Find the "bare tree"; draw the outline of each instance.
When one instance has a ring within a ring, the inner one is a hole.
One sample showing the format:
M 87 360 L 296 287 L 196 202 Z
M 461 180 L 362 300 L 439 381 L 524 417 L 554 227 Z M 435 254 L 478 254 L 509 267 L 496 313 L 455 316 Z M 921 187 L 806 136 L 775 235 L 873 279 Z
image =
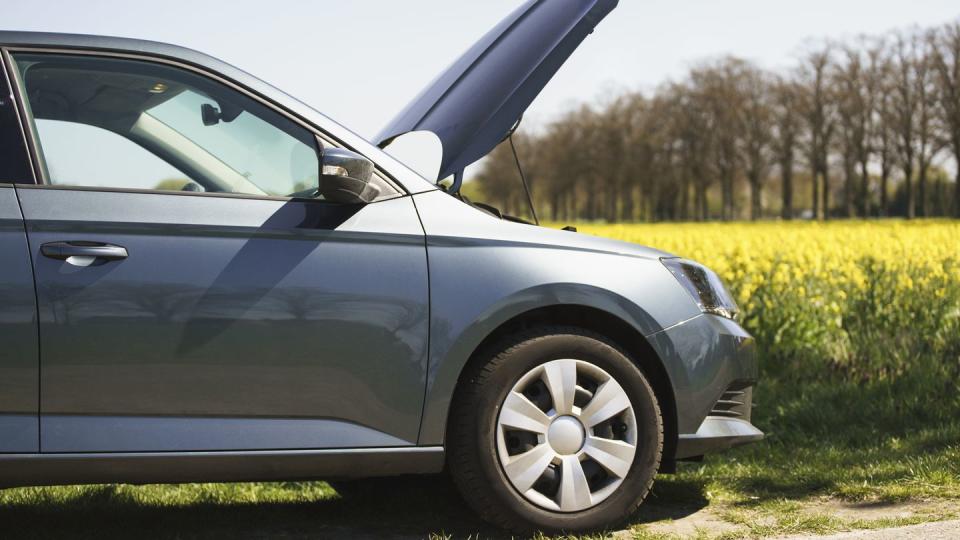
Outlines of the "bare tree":
M 518 132 L 515 138 L 534 195 L 554 220 L 646 220 L 762 218 L 770 213 L 764 191 L 777 173 L 781 182 L 781 218 L 791 220 L 797 210 L 797 189 L 806 189 L 807 175 L 797 173 L 803 165 L 809 167 L 813 218 L 901 213 L 908 217 L 944 214 L 952 207 L 944 190 L 950 183 L 939 166 L 940 150 L 949 148 L 957 176 L 953 191 L 952 211 L 960 218 L 960 21 L 929 32 L 909 31 L 878 38 L 859 38 L 846 44 L 822 43 L 807 51 L 795 69 L 779 76 L 738 58 L 725 57 L 698 64 L 680 82 L 664 84 L 648 95 L 633 91 L 591 106 L 581 105 L 539 130 Z M 482 192 L 473 185 L 467 189 L 502 207 L 506 213 L 524 215 L 527 208 L 509 145 L 502 145 L 490 153 L 477 177 Z M 833 171 L 842 172 L 843 185 L 831 186 Z M 749 210 L 736 208 L 749 189 Z M 839 194 L 842 204 L 830 203 Z
M 918 182 L 917 182 L 920 216 L 925 217 L 930 215 L 930 199 L 927 188 L 929 169 L 936 156 L 943 148 L 942 139 L 939 135 L 938 89 L 934 79 L 932 48 L 933 44 L 932 35 L 929 34 L 919 40 L 917 55 L 914 59 L 917 105 L 917 122 L 916 127 Z
M 703 95 L 690 86 L 684 85 L 673 85 L 670 90 L 674 96 L 661 101 L 660 111 L 667 109 L 674 111 L 674 135 L 676 139 L 676 153 L 682 156 L 681 165 L 683 174 L 693 186 L 694 194 L 694 207 L 693 216 L 700 221 L 708 219 L 709 211 L 707 193 L 711 180 L 709 161 L 713 153 L 713 140 L 711 136 L 715 123 Z M 661 147 L 673 154 L 674 145 L 668 143 Z M 671 161 L 660 158 L 659 164 L 669 163 Z
M 747 65 L 745 61 L 730 56 L 692 70 L 691 82 L 705 104 L 713 127 L 711 131 L 712 160 L 721 189 L 721 219 L 730 220 L 735 219 L 735 183 L 741 167 L 739 147 L 743 128 L 741 111 L 744 103 L 741 82 Z
M 869 48 L 846 46 L 843 50 L 843 57 L 838 63 L 835 74 L 837 111 L 840 139 L 840 147 L 845 178 L 844 191 L 844 205 L 846 216 L 851 217 L 856 214 L 856 201 L 860 202 L 859 214 L 866 216 L 869 210 L 869 164 L 872 152 L 871 139 L 875 115 L 878 80 L 877 72 L 881 51 Z
M 832 49 L 828 44 L 809 53 L 803 60 L 799 76 L 803 97 L 801 107 L 806 124 L 807 139 L 806 144 L 808 160 L 811 169 L 812 187 L 812 211 L 814 219 L 829 217 L 829 154 L 835 127 L 832 100 L 829 87 L 828 70 L 831 60 Z M 822 195 L 822 214 L 820 210 L 821 191 Z
M 774 126 L 772 141 L 772 147 L 779 170 L 781 179 L 781 217 L 786 220 L 793 219 L 793 179 L 794 167 L 799 136 L 802 129 L 802 119 L 800 113 L 800 90 L 795 82 L 779 77 L 771 89 Z
M 939 96 L 938 102 L 946 136 L 944 141 L 952 150 L 956 169 L 955 176 L 953 211 L 955 217 L 960 218 L 960 22 L 954 22 L 944 26 L 931 37 L 933 44 L 931 53 L 934 77 Z
M 879 193 L 880 197 L 878 210 L 879 216 L 884 217 L 890 214 L 889 195 L 890 191 L 889 184 L 897 159 L 896 134 L 895 128 L 897 121 L 894 105 L 894 97 L 895 82 L 893 61 L 884 42 L 878 42 L 874 48 L 874 54 L 878 56 L 877 71 L 878 96 L 875 103 L 876 111 L 874 129 L 871 137 L 879 163 L 880 177 Z
M 750 188 L 750 219 L 756 220 L 762 217 L 762 190 L 769 174 L 772 159 L 770 143 L 773 130 L 773 113 L 771 103 L 770 81 L 766 73 L 753 66 L 744 66 L 739 82 L 743 103 L 740 122 L 742 126 L 741 149 L 741 156 Z
M 916 216 L 915 194 L 913 180 L 916 157 L 916 138 L 918 119 L 918 96 L 917 71 L 915 67 L 919 46 L 919 40 L 915 34 L 898 34 L 893 49 L 893 79 L 892 112 L 895 147 L 897 151 L 897 160 L 903 172 L 906 194 L 906 218 L 911 219 Z

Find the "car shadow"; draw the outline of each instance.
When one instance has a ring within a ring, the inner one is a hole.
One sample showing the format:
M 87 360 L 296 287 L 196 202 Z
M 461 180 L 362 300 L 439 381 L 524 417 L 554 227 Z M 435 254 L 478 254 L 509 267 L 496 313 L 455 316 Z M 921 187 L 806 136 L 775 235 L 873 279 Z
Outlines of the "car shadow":
M 348 499 L 333 495 L 327 498 L 290 502 L 241 503 L 215 500 L 184 505 L 140 502 L 129 490 L 120 491 L 112 485 L 83 490 L 82 494 L 67 501 L 48 500 L 41 504 L 12 504 L 0 506 L 0 535 L 4 538 L 50 538 L 95 539 L 129 538 L 148 539 L 174 538 L 253 539 L 272 538 L 295 539 L 318 538 L 341 539 L 397 539 L 434 537 L 503 539 L 516 537 L 488 525 L 479 519 L 451 488 L 429 489 L 401 489 L 393 493 L 366 494 Z M 687 481 L 677 481 L 665 476 L 657 485 L 630 525 L 666 519 L 678 519 L 697 511 L 707 505 L 703 484 Z

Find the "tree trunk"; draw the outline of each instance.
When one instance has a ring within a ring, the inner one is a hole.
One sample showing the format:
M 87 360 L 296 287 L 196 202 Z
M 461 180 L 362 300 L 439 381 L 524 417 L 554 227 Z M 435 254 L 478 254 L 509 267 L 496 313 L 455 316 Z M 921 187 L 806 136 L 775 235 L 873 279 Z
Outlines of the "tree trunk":
M 759 175 L 753 173 L 750 180 L 751 190 L 751 220 L 755 221 L 760 219 L 762 211 L 761 208 L 761 184 Z
M 621 209 L 621 221 L 633 221 L 634 203 L 634 190 L 632 185 L 628 184 L 626 188 Z
M 781 169 L 782 183 L 782 208 L 781 215 L 784 220 L 790 220 L 793 216 L 793 188 L 792 165 L 783 165 Z
M 928 199 L 927 194 L 927 177 L 928 167 L 925 163 L 921 163 L 919 170 L 918 181 L 918 186 L 919 211 L 920 217 L 928 217 L 929 215 Z
M 819 219 L 819 192 L 820 172 L 819 165 L 814 165 L 811 184 L 812 188 L 812 218 L 815 220 Z
M 604 219 L 609 222 L 617 221 L 617 200 L 619 195 L 616 187 L 611 185 L 612 186 L 608 186 L 608 191 L 606 199 L 606 207 L 604 213 Z
M 733 185 L 733 181 L 732 174 L 728 174 L 724 180 L 724 220 L 728 221 L 733 220 L 734 216 Z
M 958 152 L 957 157 L 958 169 L 955 175 L 955 182 L 954 189 L 955 187 L 953 210 L 953 214 L 955 218 L 960 218 L 960 152 Z
M 869 182 L 868 161 L 866 159 L 860 162 L 861 168 L 860 202 L 860 213 L 863 218 L 869 217 L 870 212 L 869 197 Z
M 698 181 L 695 186 L 695 215 L 696 221 L 704 221 L 706 218 L 706 186 L 702 181 Z
M 591 221 L 595 220 L 596 216 L 595 214 L 596 202 L 596 190 L 594 185 L 587 185 L 588 193 L 586 203 L 586 207 L 584 213 L 586 220 Z
M 830 218 L 829 211 L 830 213 L 830 182 L 828 165 L 826 163 L 826 159 L 824 157 L 823 168 L 821 173 L 823 182 L 821 187 L 822 195 L 822 212 L 824 221 Z
M 844 210 L 846 218 L 851 218 L 855 216 L 855 212 L 853 196 L 855 180 L 855 167 L 852 160 L 845 157 L 844 160 Z
M 915 205 L 912 172 L 912 159 L 908 159 L 903 168 L 904 169 L 907 204 L 906 215 L 907 219 L 913 219 L 915 216 Z
M 880 217 L 885 217 L 889 214 L 888 197 L 888 188 L 890 171 L 887 167 L 883 167 L 881 174 L 880 199 L 880 207 L 879 211 Z
M 689 176 L 685 175 L 681 186 L 680 217 L 683 221 L 689 221 L 689 207 L 690 199 L 689 195 L 690 187 L 690 181 Z

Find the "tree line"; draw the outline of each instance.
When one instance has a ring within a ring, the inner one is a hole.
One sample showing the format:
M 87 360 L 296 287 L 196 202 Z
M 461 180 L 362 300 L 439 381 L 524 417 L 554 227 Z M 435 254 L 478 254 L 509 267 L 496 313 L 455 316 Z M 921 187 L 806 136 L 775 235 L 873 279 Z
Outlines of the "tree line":
M 521 130 L 513 136 L 541 217 L 558 221 L 585 220 L 632 221 L 791 218 L 960 216 L 960 20 L 935 28 L 893 32 L 880 36 L 864 36 L 848 42 L 823 41 L 806 48 L 791 69 L 776 73 L 732 55 L 696 64 L 682 80 L 664 83 L 651 93 L 627 92 L 599 105 L 584 104 L 534 131 Z M 509 144 L 502 144 L 485 160 L 470 189 L 487 202 L 500 206 L 506 214 L 525 215 L 527 207 Z

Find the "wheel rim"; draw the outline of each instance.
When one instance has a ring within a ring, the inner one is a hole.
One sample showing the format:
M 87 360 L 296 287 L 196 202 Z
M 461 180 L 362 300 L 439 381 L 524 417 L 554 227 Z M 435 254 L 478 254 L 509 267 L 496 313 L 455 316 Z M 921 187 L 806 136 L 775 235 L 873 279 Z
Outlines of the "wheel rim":
M 603 369 L 582 360 L 561 359 L 545 363 L 530 370 L 515 384 L 502 403 L 496 426 L 497 453 L 503 471 L 514 488 L 525 498 L 536 505 L 553 511 L 574 512 L 585 510 L 599 504 L 618 489 L 632 466 L 637 447 L 637 427 L 633 407 L 627 394 L 620 384 Z

